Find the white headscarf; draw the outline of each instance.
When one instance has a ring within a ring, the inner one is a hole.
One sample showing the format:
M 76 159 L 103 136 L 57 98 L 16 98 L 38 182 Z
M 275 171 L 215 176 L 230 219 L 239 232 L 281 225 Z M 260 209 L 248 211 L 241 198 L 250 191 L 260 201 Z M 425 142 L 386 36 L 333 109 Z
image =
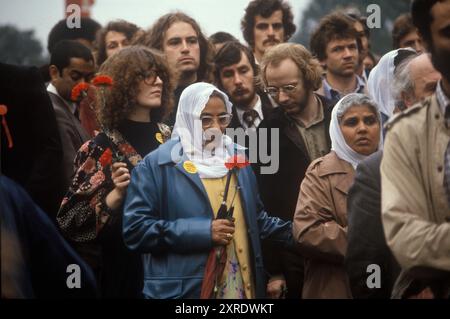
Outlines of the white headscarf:
M 202 127 L 200 116 L 208 101 L 211 95 L 214 91 L 218 92 L 223 98 L 225 102 L 226 112 L 232 114 L 232 105 L 228 98 L 228 96 L 213 85 L 208 83 L 200 82 L 191 85 L 184 89 L 180 97 L 172 138 L 179 137 L 184 151 L 190 161 L 192 161 L 196 167 L 200 178 L 220 178 L 226 175 L 228 171 L 224 164 L 232 154 L 229 154 L 227 147 L 234 143 L 231 138 L 224 134 L 221 135 L 221 139 L 215 142 L 215 148 L 214 152 L 204 149 L 203 145 L 204 133 Z
M 380 124 L 380 136 L 378 150 L 381 150 L 383 144 L 382 140 L 381 117 L 374 102 L 370 98 L 363 94 L 357 93 L 352 93 L 345 96 L 334 106 L 331 117 L 331 121 L 329 130 L 331 142 L 331 150 L 335 152 L 339 158 L 348 162 L 356 169 L 357 165 L 368 156 L 363 155 L 356 152 L 347 144 L 340 128 L 339 122 L 338 118 L 343 116 L 348 109 L 353 106 L 362 104 L 371 106 L 377 114 L 377 117 Z
M 393 114 L 395 106 L 395 98 L 392 91 L 394 76 L 394 72 L 395 68 L 394 61 L 398 54 L 402 50 L 416 52 L 412 49 L 406 48 L 393 50 L 387 53 L 380 59 L 378 63 L 371 71 L 367 82 L 369 94 L 379 107 L 379 111 L 390 118 Z

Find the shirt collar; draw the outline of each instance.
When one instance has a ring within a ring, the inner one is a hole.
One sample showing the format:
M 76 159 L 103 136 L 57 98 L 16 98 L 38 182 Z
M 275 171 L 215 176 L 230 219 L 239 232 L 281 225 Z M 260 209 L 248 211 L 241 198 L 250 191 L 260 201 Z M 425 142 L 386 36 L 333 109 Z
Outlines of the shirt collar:
M 75 113 L 77 107 L 75 103 L 73 103 L 69 102 L 60 96 L 55 86 L 51 83 L 50 82 L 47 88 L 47 91 L 56 95 L 68 106 L 72 114 L 76 114 Z
M 259 120 L 263 120 L 264 118 L 262 110 L 262 104 L 260 96 L 257 94 L 256 93 L 257 100 L 253 108 L 258 114 Z M 241 123 L 245 126 L 245 124 L 243 120 L 243 115 L 246 110 L 238 107 L 236 107 L 237 114 L 240 122 Z M 255 125 L 257 122 L 258 121 L 255 121 Z
M 323 79 L 323 85 L 326 99 L 327 98 L 333 101 L 341 99 L 343 96 L 340 92 L 332 88 L 325 77 Z M 360 76 L 356 75 L 357 81 L 357 85 L 355 91 L 354 89 L 354 93 L 363 93 L 366 84 L 364 80 Z
M 436 90 L 436 98 L 439 106 L 442 112 L 442 114 L 446 115 L 446 111 L 449 112 L 448 110 L 450 109 L 450 99 L 444 92 L 442 86 L 442 81 L 441 79 L 438 83 Z

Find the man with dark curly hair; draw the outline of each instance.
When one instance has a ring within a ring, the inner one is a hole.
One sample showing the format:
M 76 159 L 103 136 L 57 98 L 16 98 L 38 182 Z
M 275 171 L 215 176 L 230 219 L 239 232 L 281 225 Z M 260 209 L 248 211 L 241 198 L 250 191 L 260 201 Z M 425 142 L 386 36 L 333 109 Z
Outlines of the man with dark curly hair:
M 293 16 L 291 8 L 289 4 L 283 0 L 252 0 L 245 10 L 245 14 L 241 22 L 241 27 L 244 38 L 252 49 L 257 62 L 261 61 L 262 57 L 267 49 L 280 43 L 285 42 L 294 34 L 296 27 L 293 21 Z

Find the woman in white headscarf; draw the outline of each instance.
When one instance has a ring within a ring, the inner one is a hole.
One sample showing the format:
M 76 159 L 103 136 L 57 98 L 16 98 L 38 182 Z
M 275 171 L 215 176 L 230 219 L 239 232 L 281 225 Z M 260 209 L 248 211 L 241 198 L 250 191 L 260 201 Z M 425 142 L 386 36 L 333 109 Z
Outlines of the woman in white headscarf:
M 216 273 L 213 285 L 216 289 L 207 298 L 265 298 L 266 280 L 262 262 L 260 239 L 268 237 L 282 245 L 293 244 L 291 223 L 267 216 L 258 195 L 256 180 L 252 170 L 249 166 L 239 169 L 238 174 L 232 174 L 227 202 L 228 208 L 234 207 L 233 219 L 217 219 L 217 213 L 223 201 L 228 169 L 224 166 L 239 148 L 223 133 L 231 119 L 231 104 L 226 95 L 211 84 L 195 83 L 186 88 L 181 95 L 172 139 L 147 156 L 134 170 L 127 193 L 123 223 L 123 233 L 126 246 L 142 253 L 145 277 L 143 293 L 146 298 L 199 298 L 206 279 L 205 272 L 208 257 L 214 247 L 223 247 L 226 251 L 226 261 L 223 270 Z
M 372 69 L 367 82 L 369 94 L 378 106 L 382 121 L 383 125 L 394 113 L 396 101 L 392 89 L 394 85 L 394 76 L 396 68 L 404 59 L 411 55 L 415 55 L 416 53 L 412 48 L 402 48 L 400 49 L 392 50 L 384 55 L 379 61 L 377 65 Z
M 347 197 L 348 191 L 353 182 L 356 167 L 362 160 L 382 147 L 381 121 L 377 106 L 371 99 L 362 94 L 352 93 L 342 98 L 333 109 L 330 126 L 331 152 L 311 163 L 302 182 L 293 224 L 294 237 L 306 257 L 303 293 L 303 298 L 351 298 L 351 292 L 344 264 L 344 259 L 347 247 Z

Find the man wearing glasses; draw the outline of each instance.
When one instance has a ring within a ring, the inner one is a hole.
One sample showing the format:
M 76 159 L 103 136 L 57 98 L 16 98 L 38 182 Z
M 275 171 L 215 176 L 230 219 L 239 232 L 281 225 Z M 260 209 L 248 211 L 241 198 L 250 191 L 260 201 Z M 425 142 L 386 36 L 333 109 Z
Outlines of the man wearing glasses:
M 300 185 L 307 168 L 312 161 L 328 153 L 331 145 L 328 132 L 331 115 L 331 106 L 326 99 L 314 93 L 321 85 L 321 69 L 319 64 L 307 50 L 301 44 L 285 43 L 274 47 L 265 52 L 261 65 L 262 78 L 265 85 L 265 90 L 277 103 L 280 107 L 274 109 L 268 117 L 263 120 L 258 129 L 258 133 L 263 129 L 267 129 L 268 133 L 267 145 L 271 154 L 270 136 L 274 129 L 279 129 L 279 168 L 276 173 L 267 175 L 259 174 L 258 179 L 261 197 L 268 212 L 285 220 L 292 220 L 296 207 Z M 285 280 L 288 288 L 287 298 L 300 298 L 303 280 L 303 260 L 301 256 L 289 251 L 281 251 L 277 247 L 265 245 L 265 255 L 271 257 L 266 262 L 271 276 L 279 275 L 277 280 L 272 280 L 268 286 L 268 295 L 280 294 Z

